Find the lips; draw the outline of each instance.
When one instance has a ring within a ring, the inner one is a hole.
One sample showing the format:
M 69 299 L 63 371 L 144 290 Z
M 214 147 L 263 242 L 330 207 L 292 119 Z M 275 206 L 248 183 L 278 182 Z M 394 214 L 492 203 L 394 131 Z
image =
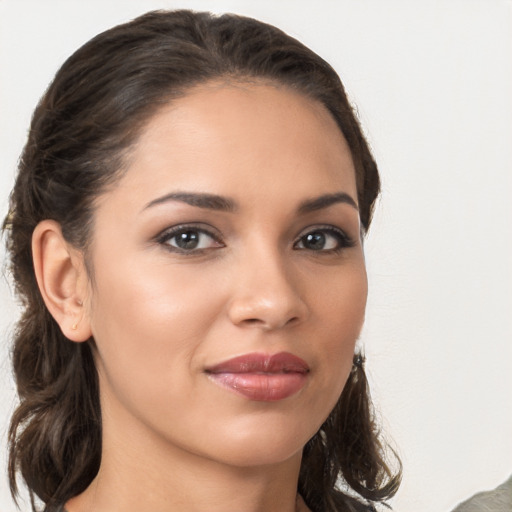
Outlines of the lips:
M 275 401 L 282 400 L 295 394 L 305 385 L 309 371 L 309 366 L 304 360 L 290 353 L 284 352 L 272 355 L 256 353 L 248 354 L 231 359 L 214 366 L 206 368 L 205 372 L 215 383 L 248 399 L 256 401 Z

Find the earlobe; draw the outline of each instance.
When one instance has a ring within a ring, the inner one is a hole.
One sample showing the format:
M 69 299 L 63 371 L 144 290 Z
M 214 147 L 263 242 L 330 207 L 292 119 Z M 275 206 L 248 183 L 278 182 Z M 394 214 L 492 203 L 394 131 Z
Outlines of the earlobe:
M 76 342 L 86 341 L 91 335 L 90 323 L 84 304 L 87 291 L 87 282 L 84 263 L 82 254 L 67 243 L 63 236 L 59 223 L 52 220 L 44 220 L 37 225 L 32 236 L 32 251 L 35 274 L 42 297 L 49 311 L 59 326 L 64 335 L 69 339 Z

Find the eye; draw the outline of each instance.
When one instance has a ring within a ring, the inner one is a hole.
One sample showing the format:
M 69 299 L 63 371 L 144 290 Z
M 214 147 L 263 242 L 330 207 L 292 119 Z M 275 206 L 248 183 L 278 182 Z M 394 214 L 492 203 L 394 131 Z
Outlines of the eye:
M 224 246 L 215 235 L 202 228 L 191 226 L 177 226 L 166 231 L 158 238 L 158 242 L 177 252 L 192 252 L 206 250 L 212 248 Z
M 301 236 L 294 245 L 294 249 L 299 249 L 320 252 L 336 252 L 355 245 L 353 240 L 345 233 L 339 229 L 331 226 L 329 227 L 319 227 L 309 231 Z

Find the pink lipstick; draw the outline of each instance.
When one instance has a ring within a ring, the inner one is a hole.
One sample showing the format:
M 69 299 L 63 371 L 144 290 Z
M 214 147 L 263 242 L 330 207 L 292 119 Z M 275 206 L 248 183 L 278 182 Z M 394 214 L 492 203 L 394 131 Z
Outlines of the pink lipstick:
M 285 352 L 272 355 L 259 353 L 248 354 L 231 359 L 214 366 L 206 368 L 206 372 L 211 379 L 218 384 L 230 390 L 251 400 L 260 401 L 278 401 L 297 393 L 306 383 L 309 367 L 305 361 L 295 355 Z

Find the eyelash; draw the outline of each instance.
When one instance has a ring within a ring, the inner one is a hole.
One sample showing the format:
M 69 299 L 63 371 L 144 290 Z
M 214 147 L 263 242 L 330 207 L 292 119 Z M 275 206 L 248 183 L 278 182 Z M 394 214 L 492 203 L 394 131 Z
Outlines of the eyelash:
M 355 241 L 342 230 L 330 225 L 318 225 L 307 229 L 298 239 L 294 244 L 294 248 L 296 248 L 297 244 L 304 241 L 307 236 L 320 233 L 323 234 L 327 234 L 331 236 L 336 240 L 337 246 L 331 249 L 313 250 L 314 249 L 309 250 L 314 253 L 333 254 L 337 254 L 341 252 L 345 249 L 350 248 L 355 246 Z M 308 250 L 305 248 L 300 248 L 300 250 Z
M 201 254 L 213 248 L 221 248 L 225 246 L 220 237 L 209 230 L 197 225 L 189 224 L 178 225 L 164 231 L 156 237 L 156 242 L 165 246 L 168 251 L 185 255 L 196 255 Z M 300 243 L 304 244 L 306 237 L 310 235 L 321 234 L 326 234 L 334 238 L 336 242 L 336 247 L 328 249 L 309 249 L 309 252 L 323 254 L 337 254 L 348 248 L 355 246 L 355 241 L 340 229 L 330 225 L 319 225 L 306 228 L 293 244 L 294 249 L 307 251 L 308 247 L 297 247 Z M 213 247 L 185 249 L 172 245 L 169 242 L 180 234 L 197 233 L 210 237 L 214 243 L 219 245 Z
M 169 251 L 186 255 L 199 254 L 211 248 L 196 248 L 188 250 L 177 247 L 169 244 L 171 240 L 181 234 L 190 233 L 198 233 L 202 235 L 206 235 L 212 239 L 218 246 L 215 248 L 221 248 L 225 246 L 220 239 L 220 237 L 216 235 L 209 230 L 199 226 L 191 224 L 187 224 L 183 225 L 178 225 L 166 230 L 156 237 L 157 244 L 158 243 L 165 246 Z

